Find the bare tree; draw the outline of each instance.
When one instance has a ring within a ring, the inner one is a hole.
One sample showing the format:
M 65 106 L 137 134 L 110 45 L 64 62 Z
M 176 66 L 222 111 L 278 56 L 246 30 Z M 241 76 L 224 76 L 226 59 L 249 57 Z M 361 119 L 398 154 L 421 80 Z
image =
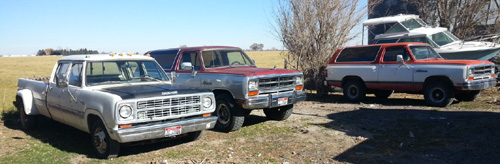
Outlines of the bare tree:
M 448 28 L 450 31 L 458 37 L 466 40 L 478 35 L 484 34 L 485 31 L 489 33 L 497 33 L 500 31 L 496 28 L 499 23 L 498 19 L 499 17 L 499 8 L 497 0 L 406 0 L 406 1 L 415 5 L 419 11 L 419 14 L 422 19 L 431 25 L 435 25 Z M 487 27 L 489 23 L 491 26 Z
M 274 29 L 275 34 L 289 51 L 287 60 L 292 68 L 300 70 L 304 72 L 306 89 L 316 90 L 319 92 L 325 91 L 322 84 L 325 78 L 323 71 L 334 51 L 350 40 L 356 37 L 357 33 L 351 33 L 351 29 L 355 27 L 367 13 L 367 6 L 358 6 L 358 0 L 282 0 L 273 15 L 276 25 Z

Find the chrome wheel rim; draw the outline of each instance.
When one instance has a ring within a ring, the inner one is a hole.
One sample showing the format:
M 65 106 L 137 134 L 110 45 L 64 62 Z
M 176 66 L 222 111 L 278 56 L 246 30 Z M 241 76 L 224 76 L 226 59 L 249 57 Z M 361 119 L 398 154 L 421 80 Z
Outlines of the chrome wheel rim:
M 104 154 L 106 151 L 107 146 L 106 139 L 106 135 L 102 128 L 98 127 L 94 132 L 93 139 L 94 137 L 93 143 L 94 141 L 94 146 L 100 154 Z

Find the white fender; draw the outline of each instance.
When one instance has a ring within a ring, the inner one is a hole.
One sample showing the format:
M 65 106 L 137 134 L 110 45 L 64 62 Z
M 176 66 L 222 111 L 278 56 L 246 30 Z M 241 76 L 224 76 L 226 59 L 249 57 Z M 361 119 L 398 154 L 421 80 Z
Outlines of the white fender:
M 39 112 L 36 107 L 34 103 L 32 92 L 31 90 L 27 89 L 21 89 L 23 90 L 19 90 L 16 94 L 17 96 L 21 97 L 24 107 L 24 109 L 27 115 L 35 115 L 39 114 Z

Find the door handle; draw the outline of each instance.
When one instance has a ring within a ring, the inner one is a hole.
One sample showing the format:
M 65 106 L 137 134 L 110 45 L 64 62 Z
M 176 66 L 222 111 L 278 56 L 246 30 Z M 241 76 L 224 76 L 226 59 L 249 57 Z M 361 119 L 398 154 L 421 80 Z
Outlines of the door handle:
M 212 83 L 208 81 L 204 80 L 203 79 L 202 84 L 207 85 L 212 85 Z

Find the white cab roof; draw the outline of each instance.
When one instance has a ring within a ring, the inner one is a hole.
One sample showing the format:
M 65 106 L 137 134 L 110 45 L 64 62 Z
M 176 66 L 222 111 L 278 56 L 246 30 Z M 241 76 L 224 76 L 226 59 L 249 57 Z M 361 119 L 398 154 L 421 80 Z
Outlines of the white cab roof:
M 417 15 L 401 15 L 402 14 L 398 15 L 385 17 L 375 18 L 366 20 L 363 24 L 363 26 L 375 25 L 382 24 L 390 23 L 394 23 L 406 20 L 408 19 L 419 18 L 419 16 Z
M 60 60 L 84 60 L 88 61 L 105 60 L 155 60 L 152 58 L 147 56 L 137 55 L 133 55 L 123 54 L 123 56 L 122 56 L 119 54 L 113 54 L 115 55 L 107 54 L 87 54 L 83 55 L 73 55 L 65 56 L 59 59 Z

